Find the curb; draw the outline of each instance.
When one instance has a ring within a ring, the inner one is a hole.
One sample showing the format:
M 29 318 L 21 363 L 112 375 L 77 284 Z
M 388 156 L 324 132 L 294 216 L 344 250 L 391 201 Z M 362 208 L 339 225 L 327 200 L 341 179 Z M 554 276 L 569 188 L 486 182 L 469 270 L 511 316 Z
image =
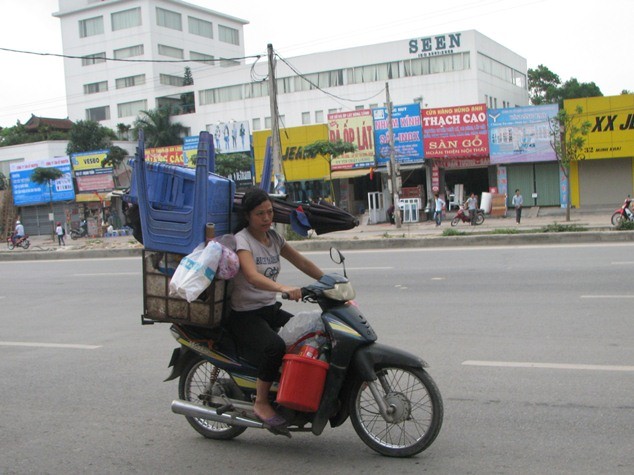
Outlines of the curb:
M 291 241 L 293 247 L 301 251 L 327 251 L 333 246 L 341 250 L 401 249 L 424 248 L 443 248 L 497 246 L 549 245 L 566 244 L 619 243 L 634 243 L 634 231 L 602 232 L 584 232 L 533 233 L 482 235 L 444 236 L 406 238 L 394 237 L 390 238 L 346 239 L 319 239 L 296 241 Z M 0 251 L 0 261 L 23 261 L 95 258 L 111 258 L 134 257 L 141 255 L 142 248 L 124 248 L 120 249 L 102 249 L 67 251 L 62 252 L 46 250 L 38 251 L 34 250 L 24 251 Z

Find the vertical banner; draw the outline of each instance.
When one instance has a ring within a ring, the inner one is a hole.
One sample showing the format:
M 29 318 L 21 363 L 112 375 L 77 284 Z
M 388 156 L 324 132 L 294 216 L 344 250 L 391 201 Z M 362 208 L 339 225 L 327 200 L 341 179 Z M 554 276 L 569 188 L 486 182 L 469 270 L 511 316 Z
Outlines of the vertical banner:
M 507 170 L 506 166 L 497 166 L 497 175 L 498 193 L 507 196 L 508 194 L 508 185 Z
M 422 125 L 424 137 L 424 155 L 429 158 L 452 157 L 486 157 L 489 153 L 489 145 L 487 129 L 486 104 L 478 104 L 474 105 L 429 109 L 422 109 Z
M 329 141 L 334 142 L 341 140 L 344 142 L 353 144 L 356 151 L 347 153 L 332 159 L 331 166 L 331 170 L 342 170 L 358 168 L 368 168 L 374 166 L 375 149 L 374 144 L 372 111 L 368 109 L 345 112 L 328 114 L 328 127 Z
M 397 163 L 422 163 L 424 159 L 420 109 L 420 103 L 401 106 L 394 106 L 392 110 L 392 126 L 393 130 L 395 155 Z M 374 124 L 375 150 L 377 164 L 385 166 L 390 160 L 390 149 L 389 145 L 390 139 L 388 131 L 388 112 L 386 107 L 372 109 Z

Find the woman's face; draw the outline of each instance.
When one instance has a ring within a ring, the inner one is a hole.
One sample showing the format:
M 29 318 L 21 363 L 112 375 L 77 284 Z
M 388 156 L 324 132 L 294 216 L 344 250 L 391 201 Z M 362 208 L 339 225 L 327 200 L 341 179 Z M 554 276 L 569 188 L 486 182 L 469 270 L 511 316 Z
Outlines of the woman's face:
M 273 206 L 271 201 L 266 200 L 252 210 L 249 214 L 249 228 L 252 230 L 262 232 L 267 232 L 270 228 L 273 221 Z

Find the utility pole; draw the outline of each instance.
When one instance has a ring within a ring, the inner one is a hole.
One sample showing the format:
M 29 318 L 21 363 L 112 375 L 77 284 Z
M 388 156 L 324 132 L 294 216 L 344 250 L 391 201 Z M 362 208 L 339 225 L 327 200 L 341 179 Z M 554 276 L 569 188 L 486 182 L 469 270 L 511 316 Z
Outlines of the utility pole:
M 389 141 L 390 169 L 390 178 L 392 197 L 392 203 L 394 207 L 394 215 L 396 228 L 401 228 L 401 222 L 400 209 L 398 205 L 399 200 L 400 178 L 400 173 L 398 164 L 395 156 L 394 137 L 392 119 L 392 104 L 389 91 L 389 85 L 386 81 L 386 101 L 388 116 L 388 135 Z
M 269 89 L 271 122 L 271 129 L 272 135 L 271 146 L 272 168 L 275 183 L 281 186 L 276 186 L 275 192 L 284 191 L 279 188 L 284 186 L 284 178 L 281 154 L 281 143 L 279 125 L 279 117 L 277 101 L 277 86 L 275 74 L 275 59 L 272 44 L 267 44 L 268 62 Z

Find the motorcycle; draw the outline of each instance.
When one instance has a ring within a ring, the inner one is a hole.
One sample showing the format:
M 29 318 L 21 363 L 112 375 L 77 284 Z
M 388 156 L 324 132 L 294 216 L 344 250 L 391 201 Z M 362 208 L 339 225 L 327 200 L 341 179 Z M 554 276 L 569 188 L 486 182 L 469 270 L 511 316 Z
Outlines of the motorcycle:
M 461 222 L 471 223 L 471 218 L 469 214 L 465 213 L 464 206 L 460 206 L 455 216 L 451 222 L 451 226 L 455 227 Z M 485 218 L 483 209 L 477 209 L 475 219 L 475 225 L 480 225 L 484 222 Z
M 613 226 L 619 226 L 623 222 L 634 221 L 634 214 L 630 208 L 631 203 L 632 201 L 629 194 L 620 208 L 614 211 L 611 218 L 611 222 Z
M 169 366 L 173 369 L 166 382 L 179 378 L 179 399 L 172 402 L 172 412 L 185 416 L 190 425 L 204 437 L 219 440 L 234 439 L 248 428 L 267 429 L 273 433 L 291 437 L 291 432 L 310 432 L 319 436 L 329 421 L 332 428 L 342 425 L 349 417 L 356 433 L 367 446 L 385 456 L 408 457 L 418 454 L 430 446 L 439 433 L 443 420 L 443 402 L 438 388 L 426 369 L 428 365 L 417 356 L 376 342 L 378 337 L 354 301 L 354 291 L 346 275 L 343 255 L 337 249 L 331 249 L 331 258 L 343 267 L 343 276 L 335 273 L 324 275 L 319 281 L 302 288 L 302 301 L 319 304 L 326 342 L 317 348 L 304 346 L 300 354 L 312 354 L 312 364 L 327 368 L 321 397 L 319 385 L 313 378 L 319 370 L 312 365 L 313 376 L 295 374 L 296 381 L 292 383 L 286 366 L 296 373 L 301 366 L 290 367 L 302 356 L 286 354 L 280 382 L 273 385 L 271 392 L 272 405 L 289 424 L 282 428 L 270 426 L 256 417 L 253 408 L 258 362 L 244 360 L 227 330 L 172 324 L 171 333 L 181 346 L 174 350 Z M 314 401 L 307 403 L 292 400 L 306 391 Z
M 25 235 L 18 239 L 16 239 L 15 234 L 16 233 L 12 233 L 7 239 L 7 245 L 9 250 L 13 250 L 16 247 L 21 247 L 26 250 L 30 247 L 29 235 Z
M 88 235 L 88 227 L 87 222 L 86 220 L 82 220 L 81 224 L 79 229 L 75 228 L 71 229 L 69 233 L 71 237 L 71 239 L 75 240 L 79 238 L 84 237 Z

